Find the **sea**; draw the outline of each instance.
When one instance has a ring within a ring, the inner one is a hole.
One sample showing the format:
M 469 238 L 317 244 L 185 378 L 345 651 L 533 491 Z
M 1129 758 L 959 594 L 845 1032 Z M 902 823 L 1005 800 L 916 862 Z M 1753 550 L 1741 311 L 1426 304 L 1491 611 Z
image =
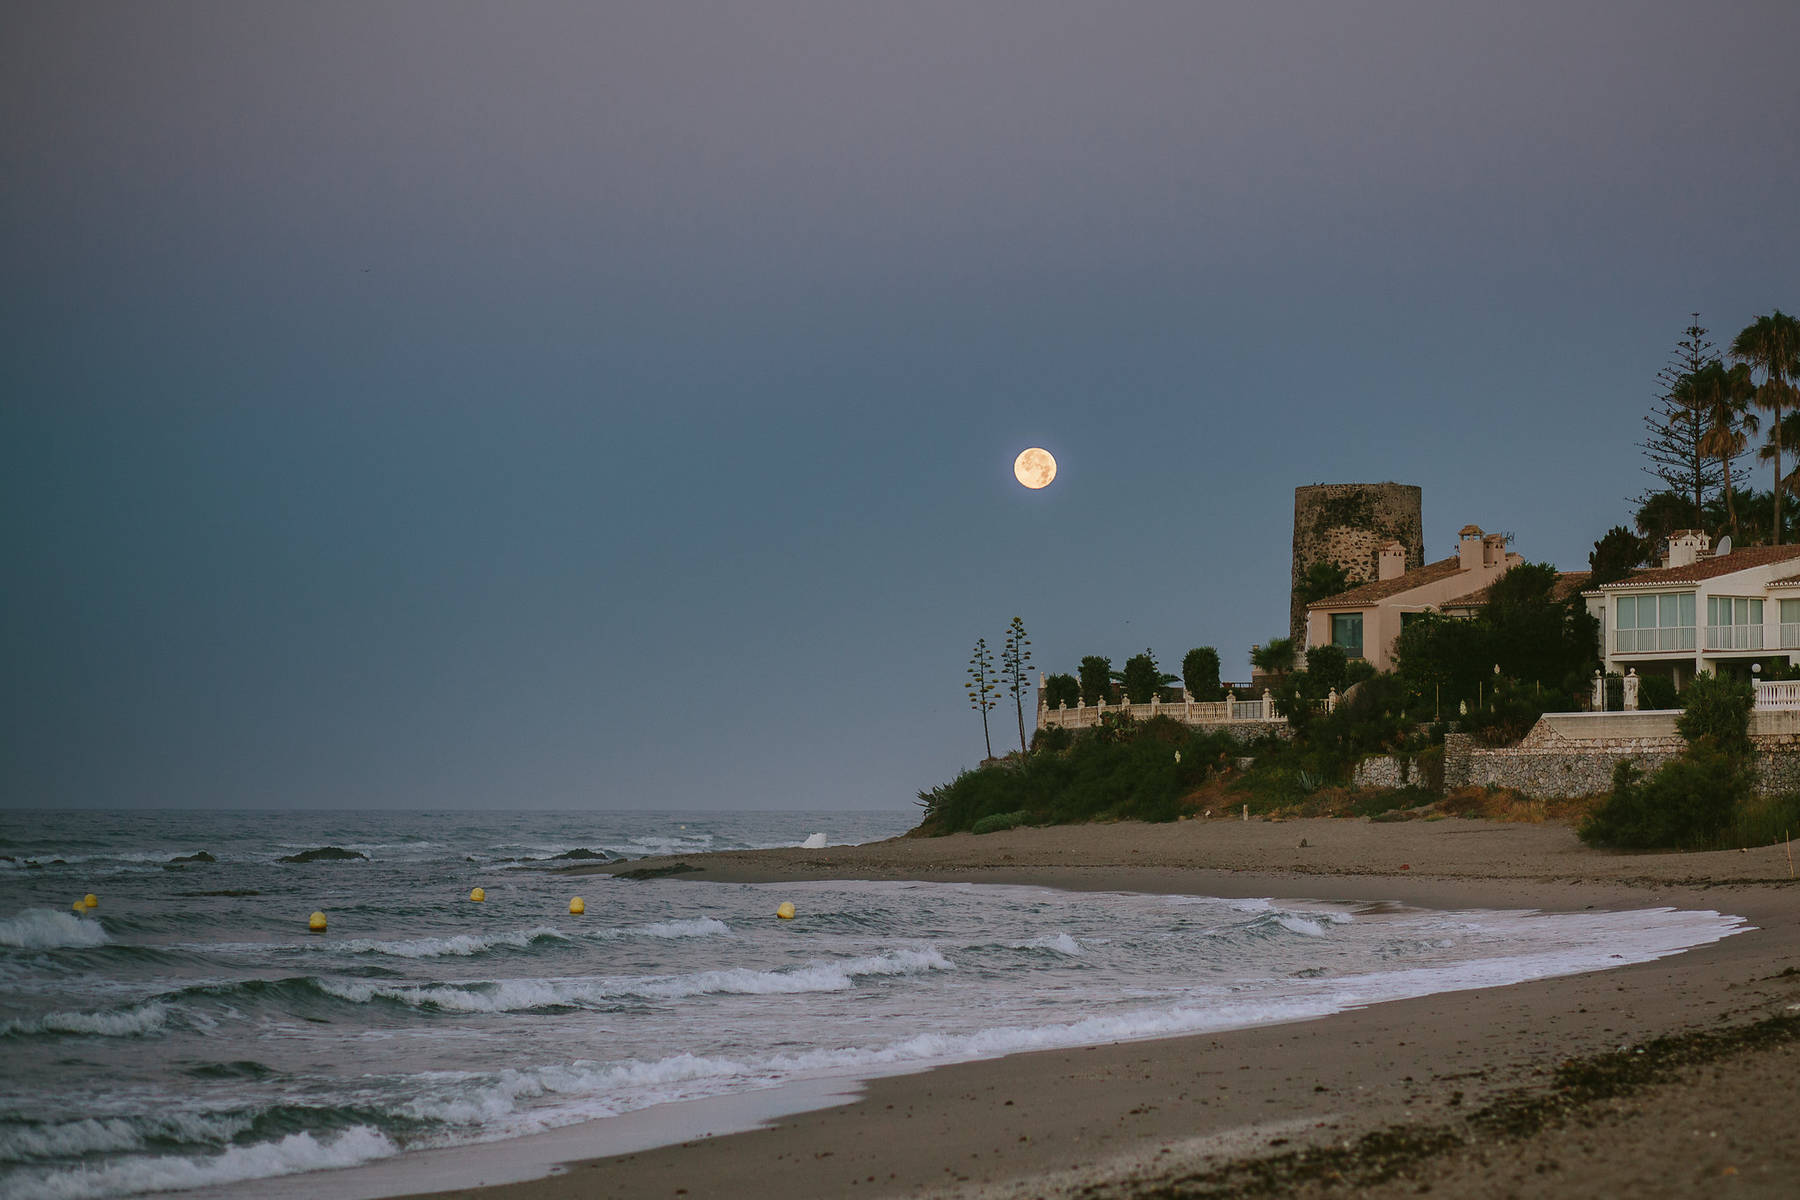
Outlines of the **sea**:
M 1380 1001 L 1618 967 L 1713 942 L 1748 928 L 1740 918 L 1711 911 L 1441 911 L 1296 900 L 1067 892 L 1024 886 L 844 881 L 751 885 L 558 873 L 576 862 L 725 849 L 867 843 L 903 832 L 917 812 L 110 812 L 0 811 L 0 1198 L 64 1200 L 222 1187 L 228 1195 L 261 1195 L 281 1177 L 305 1176 L 307 1195 L 339 1195 L 345 1168 L 627 1118 L 654 1130 L 670 1106 L 1039 1050 L 1309 1019 Z M 692 1121 L 667 1120 L 670 1142 L 692 1136 Z M 309 856 L 330 846 L 358 857 Z

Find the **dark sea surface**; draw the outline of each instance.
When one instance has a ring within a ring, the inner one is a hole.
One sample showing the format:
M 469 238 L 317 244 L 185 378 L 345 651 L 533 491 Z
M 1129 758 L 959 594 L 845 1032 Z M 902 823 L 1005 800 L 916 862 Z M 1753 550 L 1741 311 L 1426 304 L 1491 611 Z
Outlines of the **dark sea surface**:
M 512 1137 L 679 1100 L 1052 1047 L 1183 1033 L 1316 1016 L 1375 1001 L 1613 967 L 1677 952 L 1743 930 L 1740 919 L 1709 912 L 1580 913 L 1448 912 L 1186 897 L 1064 893 L 1031 887 L 863 882 L 743 885 L 556 875 L 580 851 L 612 857 L 718 849 L 868 842 L 904 831 L 917 813 L 313 813 L 0 812 L 0 1197 L 103 1197 L 246 1181 L 375 1161 L 424 1148 Z M 365 857 L 284 864 L 280 857 L 335 846 Z M 329 918 L 323 935 L 306 928 L 315 909 Z M 796 920 L 774 919 L 781 901 L 795 903 Z M 71 903 L 92 892 L 99 906 L 76 913 Z

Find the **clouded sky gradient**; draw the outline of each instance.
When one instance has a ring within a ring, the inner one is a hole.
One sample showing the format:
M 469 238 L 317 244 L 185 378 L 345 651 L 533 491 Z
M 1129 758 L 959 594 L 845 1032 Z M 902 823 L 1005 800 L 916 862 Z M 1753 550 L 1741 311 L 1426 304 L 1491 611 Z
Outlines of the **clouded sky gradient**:
M 0 9 L 0 796 L 5 806 L 898 808 L 982 756 L 981 726 L 960 688 L 972 642 L 1023 616 L 1045 670 L 1152 648 L 1172 671 L 1189 647 L 1213 644 L 1239 679 L 1251 644 L 1284 632 L 1294 486 L 1394 479 L 1423 486 L 1428 557 L 1445 555 L 1464 522 L 1514 533 L 1516 551 L 1573 570 L 1646 482 L 1637 446 L 1659 366 L 1696 309 L 1721 345 L 1759 312 L 1800 309 L 1800 8 L 1792 4 L 1008 3 L 12 3 Z M 1041 494 L 1010 481 L 1015 453 L 1045 445 L 1062 472 Z M 996 749 L 1018 738 L 1009 708 L 994 715 Z

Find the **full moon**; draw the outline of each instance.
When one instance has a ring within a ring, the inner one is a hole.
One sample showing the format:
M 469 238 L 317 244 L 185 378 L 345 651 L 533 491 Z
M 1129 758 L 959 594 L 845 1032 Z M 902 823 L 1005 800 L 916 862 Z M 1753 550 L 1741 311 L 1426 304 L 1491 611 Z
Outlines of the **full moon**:
M 1049 452 L 1041 448 L 1032 447 L 1017 455 L 1014 465 L 1014 475 L 1020 483 L 1030 489 L 1042 489 L 1051 483 L 1056 474 L 1056 461 Z

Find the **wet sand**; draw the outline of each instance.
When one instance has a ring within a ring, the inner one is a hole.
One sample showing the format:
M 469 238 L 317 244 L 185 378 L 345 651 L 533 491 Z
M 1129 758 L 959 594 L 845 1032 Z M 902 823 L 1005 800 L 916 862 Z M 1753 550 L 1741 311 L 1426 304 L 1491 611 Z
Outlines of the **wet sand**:
M 1027 884 L 1077 889 L 1403 903 L 1432 908 L 1707 908 L 1746 917 L 1757 929 L 1661 961 L 1579 976 L 1387 1003 L 1312 1021 L 1214 1034 L 1026 1054 L 871 1080 L 854 1103 L 778 1118 L 766 1128 L 581 1162 L 548 1179 L 427 1194 L 480 1200 L 558 1200 L 577 1197 L 1052 1196 L 1565 1196 L 1793 1195 L 1800 1186 L 1800 1143 L 1789 1134 L 1800 1089 L 1800 890 L 1784 847 L 1706 854 L 1619 855 L 1585 849 L 1564 826 L 1450 819 L 1418 822 L 1224 820 L 1069 827 L 837 847 L 693 855 L 579 870 L 628 872 L 687 864 L 681 878 L 763 882 L 804 879 L 912 879 Z

